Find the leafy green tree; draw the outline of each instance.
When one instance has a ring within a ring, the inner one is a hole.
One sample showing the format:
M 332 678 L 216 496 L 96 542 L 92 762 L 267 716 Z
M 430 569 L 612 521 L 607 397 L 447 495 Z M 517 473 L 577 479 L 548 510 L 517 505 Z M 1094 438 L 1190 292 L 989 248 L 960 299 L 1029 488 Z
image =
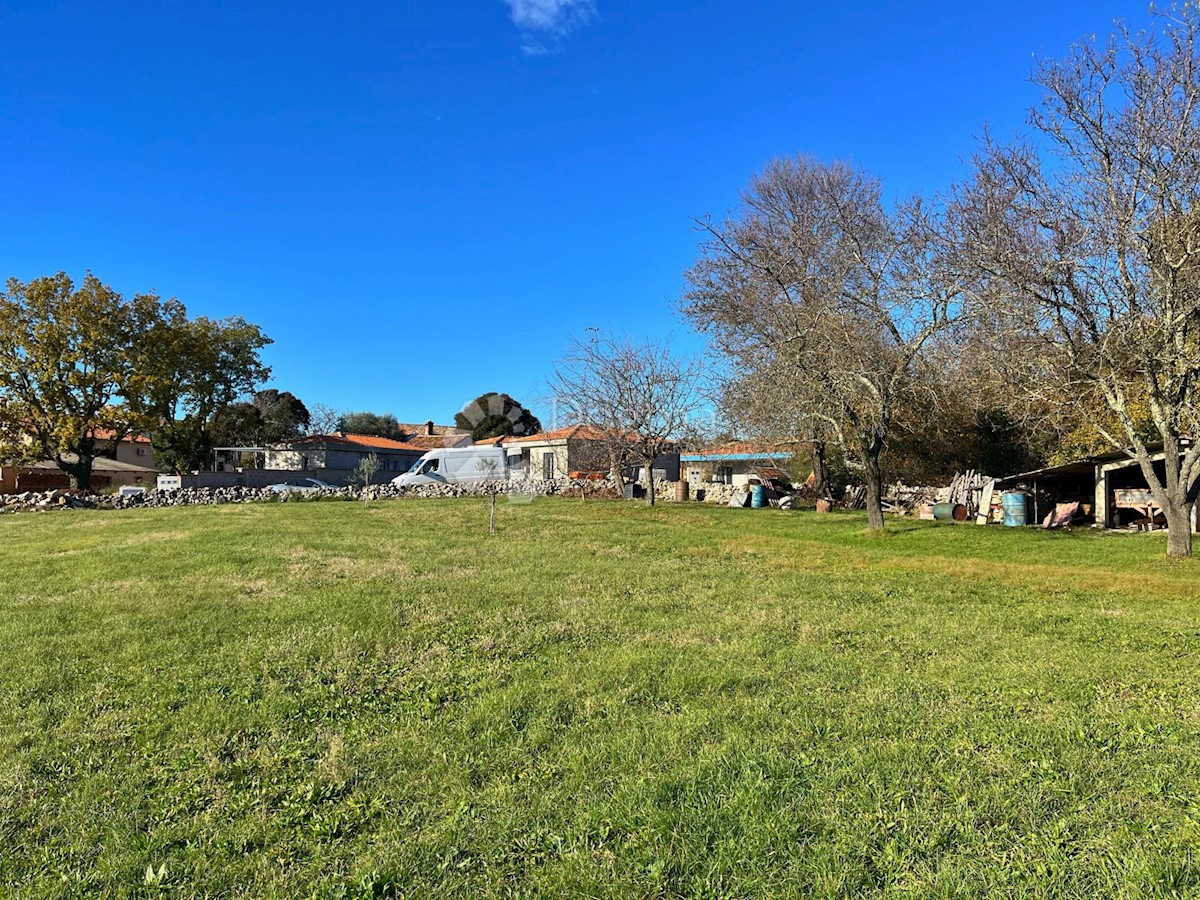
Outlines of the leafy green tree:
M 214 417 L 212 432 L 213 447 L 241 447 L 258 446 L 262 443 L 261 436 L 264 430 L 264 422 L 262 414 L 252 402 L 240 401 L 231 404 L 217 411 Z
M 310 425 L 310 414 L 304 403 L 291 392 L 268 389 L 257 392 L 250 403 L 259 413 L 261 422 L 258 440 L 264 444 L 272 444 L 301 434 Z
M 291 393 L 270 389 L 255 393 L 251 400 L 231 403 L 214 414 L 213 441 L 215 447 L 230 446 L 269 446 L 300 435 L 309 423 L 309 414 L 303 403 Z
M 403 440 L 405 434 L 400 427 L 398 420 L 391 414 L 377 414 L 369 412 L 349 412 L 340 416 L 337 422 L 337 431 L 377 436 L 395 440 Z
M 171 300 L 166 314 L 140 345 L 136 363 L 139 387 L 130 398 L 131 405 L 153 422 L 152 433 L 157 463 L 166 471 L 200 470 L 210 464 L 219 417 L 225 409 L 269 377 L 270 369 L 261 362 L 260 350 L 272 342 L 258 327 L 238 317 L 217 320 L 201 317 L 190 321 L 182 304 Z
M 64 272 L 23 283 L 14 278 L 0 294 L 0 455 L 15 460 L 52 459 L 66 472 L 73 488 L 88 489 L 95 459 L 102 454 L 100 431 L 112 432 L 116 439 L 146 427 L 150 421 L 126 400 L 142 381 L 134 365 L 140 345 L 162 323 L 162 303 L 155 294 L 139 294 L 128 300 L 89 273 L 78 287 Z
M 507 393 L 488 392 L 475 399 L 454 417 L 457 428 L 470 431 L 474 441 L 503 436 L 536 434 L 542 430 L 541 421 Z

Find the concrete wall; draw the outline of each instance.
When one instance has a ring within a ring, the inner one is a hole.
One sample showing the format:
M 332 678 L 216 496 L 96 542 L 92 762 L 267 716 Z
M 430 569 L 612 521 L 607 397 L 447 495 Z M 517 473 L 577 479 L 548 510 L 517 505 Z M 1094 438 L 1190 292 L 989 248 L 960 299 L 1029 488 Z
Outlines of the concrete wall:
M 608 471 L 609 459 L 602 442 L 592 440 L 572 439 L 561 439 L 549 442 L 525 443 L 509 445 L 514 448 L 519 447 L 526 458 L 533 478 L 544 478 L 544 456 L 551 455 L 554 459 L 554 470 L 550 477 L 567 477 L 573 472 Z M 680 476 L 679 454 L 673 453 L 660 456 L 654 462 L 654 468 L 665 473 L 665 481 L 677 481 Z M 639 461 L 631 461 L 631 468 L 635 471 L 642 467 Z
M 547 442 L 511 444 L 508 449 L 520 448 L 523 458 L 527 458 L 530 477 L 540 479 L 544 477 L 545 456 L 550 455 L 553 459 L 553 469 L 549 477 L 566 477 L 570 471 L 571 460 L 567 441 L 562 440 Z
M 728 483 L 737 487 L 743 487 L 749 483 L 755 469 L 762 465 L 770 465 L 769 461 L 765 462 L 738 460 L 728 461 L 696 462 L 687 462 L 682 464 L 683 470 L 693 489 L 701 488 L 714 484 L 719 484 L 725 482 L 713 482 L 713 477 L 725 467 L 732 469 L 732 480 Z
M 314 470 L 247 469 L 240 472 L 206 472 L 182 475 L 182 487 L 209 487 L 214 488 L 239 486 L 250 487 L 264 487 L 276 484 L 301 480 L 309 476 L 337 486 L 345 486 L 355 474 L 355 469 L 332 469 L 325 468 Z M 381 470 L 375 474 L 372 483 L 383 484 L 392 480 L 399 473 Z
M 152 445 L 148 443 L 138 443 L 130 441 L 123 441 L 118 443 L 115 457 L 116 461 L 153 469 L 155 465 Z
M 319 472 L 331 470 L 353 469 L 371 452 L 336 448 L 323 449 L 313 448 L 281 449 L 267 450 L 264 461 L 269 470 L 281 470 L 307 471 L 311 476 L 326 480 Z M 415 451 L 399 451 L 379 450 L 374 452 L 380 461 L 381 471 L 389 471 L 395 475 L 407 471 L 423 453 Z

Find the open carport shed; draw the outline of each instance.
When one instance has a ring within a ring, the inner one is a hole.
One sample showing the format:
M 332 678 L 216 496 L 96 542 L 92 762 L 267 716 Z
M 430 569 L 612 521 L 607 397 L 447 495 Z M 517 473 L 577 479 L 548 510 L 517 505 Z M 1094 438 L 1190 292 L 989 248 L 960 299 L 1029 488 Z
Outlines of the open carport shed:
M 997 479 L 997 487 L 1004 490 L 1027 489 L 1033 497 L 1035 521 L 1039 520 L 1058 503 L 1078 502 L 1089 511 L 1097 526 L 1107 528 L 1123 526 L 1138 518 L 1154 515 L 1157 506 L 1150 493 L 1147 481 L 1137 461 L 1124 451 L 1114 451 L 1083 459 Z M 1164 454 L 1160 451 L 1152 456 L 1159 477 L 1164 478 Z M 1193 522 L 1193 529 L 1200 532 L 1200 510 Z

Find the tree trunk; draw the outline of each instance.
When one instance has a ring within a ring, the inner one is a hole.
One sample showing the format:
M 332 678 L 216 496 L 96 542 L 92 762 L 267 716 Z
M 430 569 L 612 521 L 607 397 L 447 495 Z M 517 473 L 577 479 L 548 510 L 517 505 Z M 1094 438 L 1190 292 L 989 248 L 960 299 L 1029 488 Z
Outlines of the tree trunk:
M 814 441 L 811 446 L 811 457 L 813 473 L 813 486 L 815 495 L 819 498 L 826 498 L 829 494 L 829 490 L 826 457 L 826 443 L 822 441 Z
M 620 456 L 614 452 L 609 452 L 610 472 L 610 476 L 616 486 L 619 493 L 623 492 L 624 480 Z
M 866 507 L 869 528 L 873 531 L 878 531 L 884 529 L 884 521 L 882 504 L 883 490 L 883 481 L 879 453 L 867 451 L 864 455 L 864 473 L 866 492 Z
M 1167 520 L 1168 534 L 1168 542 L 1167 555 L 1172 558 L 1182 558 L 1189 557 L 1192 553 L 1194 504 L 1176 501 L 1174 497 L 1168 497 L 1168 502 L 1164 507 L 1164 514 Z
M 1164 442 L 1163 460 L 1165 479 L 1160 480 L 1150 457 L 1138 455 L 1137 461 L 1153 497 L 1160 506 L 1167 521 L 1168 533 L 1167 557 L 1172 558 L 1186 558 L 1192 554 L 1192 538 L 1195 498 L 1183 482 L 1180 450 L 1177 439 L 1170 435 Z
M 646 479 L 647 487 L 647 506 L 655 506 L 655 488 L 653 468 L 653 460 L 646 460 L 646 471 L 647 475 Z
M 490 493 L 490 509 L 489 532 L 494 534 L 496 530 L 496 491 L 494 488 Z
M 69 463 L 60 458 L 56 461 L 60 468 L 67 474 L 70 488 L 86 492 L 90 492 L 90 484 L 94 460 L 90 457 L 79 456 L 76 463 Z

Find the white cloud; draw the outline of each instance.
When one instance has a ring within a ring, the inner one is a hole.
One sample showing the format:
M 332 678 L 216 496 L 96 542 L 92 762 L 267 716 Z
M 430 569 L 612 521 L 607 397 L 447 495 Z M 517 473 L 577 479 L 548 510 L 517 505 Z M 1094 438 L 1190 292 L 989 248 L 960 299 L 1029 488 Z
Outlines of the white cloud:
M 540 55 L 553 52 L 558 48 L 559 41 L 568 34 L 589 22 L 595 14 L 594 0 L 504 0 L 510 8 L 511 19 L 522 34 L 522 51 L 529 55 Z

